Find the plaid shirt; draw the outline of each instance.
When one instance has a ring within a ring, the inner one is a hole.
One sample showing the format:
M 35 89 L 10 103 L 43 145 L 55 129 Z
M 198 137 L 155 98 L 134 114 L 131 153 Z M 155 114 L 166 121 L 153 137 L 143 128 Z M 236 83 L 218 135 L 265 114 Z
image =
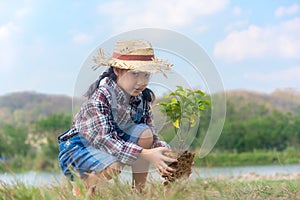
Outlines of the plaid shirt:
M 142 94 L 135 97 L 130 97 L 129 103 L 126 103 L 126 96 L 123 90 L 110 78 L 104 78 L 100 83 L 100 85 L 93 94 L 82 106 L 79 112 L 75 115 L 73 125 L 71 132 L 80 132 L 94 147 L 102 150 L 117 157 L 120 162 L 129 165 L 131 165 L 135 162 L 143 148 L 134 143 L 129 141 L 125 141 L 120 137 L 118 135 L 113 118 L 111 113 L 112 97 L 108 89 L 102 86 L 101 85 L 106 84 L 112 88 L 115 93 L 118 106 L 118 113 L 116 121 L 119 123 L 126 123 L 132 120 L 132 116 L 134 116 L 139 103 L 143 103 Z M 159 140 L 157 133 L 155 131 L 153 123 L 153 116 L 150 111 L 151 106 L 148 102 L 144 102 L 144 113 L 141 123 L 147 124 L 151 129 L 153 133 L 153 147 L 168 146 L 165 142 Z

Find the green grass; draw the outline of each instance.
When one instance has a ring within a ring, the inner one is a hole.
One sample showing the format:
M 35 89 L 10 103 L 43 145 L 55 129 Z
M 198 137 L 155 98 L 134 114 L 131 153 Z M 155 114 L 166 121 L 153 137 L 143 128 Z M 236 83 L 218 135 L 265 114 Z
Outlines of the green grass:
M 299 178 L 292 180 L 272 180 L 250 181 L 244 181 L 228 179 L 198 179 L 187 181 L 176 182 L 167 186 L 163 186 L 161 182 L 155 181 L 149 181 L 145 190 L 146 194 L 138 194 L 131 191 L 131 185 L 128 183 L 121 183 L 120 181 L 116 180 L 102 186 L 100 192 L 96 193 L 92 198 L 87 198 L 88 194 L 83 191 L 83 197 L 74 198 L 71 190 L 71 186 L 68 182 L 62 183 L 57 186 L 48 187 L 44 186 L 36 187 L 29 187 L 17 182 L 16 186 L 3 185 L 5 184 L 0 185 L 0 199 L 7 200 L 15 200 L 19 199 L 26 200 L 48 200 L 91 199 L 128 199 L 132 200 L 139 199 L 147 200 L 149 199 L 178 200 L 193 199 L 197 200 L 206 199 L 217 199 L 215 200 L 224 199 L 275 199 L 300 199 L 300 180 Z M 81 183 L 77 183 L 79 188 L 83 188 Z
M 209 153 L 205 158 L 201 159 L 197 156 L 195 158 L 195 166 L 239 166 L 256 165 L 260 165 L 283 164 L 300 164 L 300 150 L 290 147 L 283 151 L 269 151 L 259 150 L 251 152 L 247 152 L 237 153 L 225 151 L 220 152 L 216 151 Z

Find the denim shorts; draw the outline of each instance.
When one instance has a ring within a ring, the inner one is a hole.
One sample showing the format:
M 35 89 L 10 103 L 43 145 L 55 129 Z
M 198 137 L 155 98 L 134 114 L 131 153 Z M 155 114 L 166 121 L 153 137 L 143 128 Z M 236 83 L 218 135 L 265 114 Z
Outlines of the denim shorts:
M 58 158 L 61 170 L 66 176 L 73 180 L 74 176 L 73 177 L 72 171 L 79 174 L 81 178 L 85 178 L 91 173 L 98 173 L 105 169 L 113 163 L 118 161 L 117 157 L 109 154 L 99 149 L 94 148 L 80 133 L 76 134 L 66 141 L 59 139 L 69 132 L 67 131 L 59 136 L 58 135 L 59 153 Z M 145 130 L 149 128 L 146 124 L 136 124 L 126 133 L 121 133 L 120 137 L 126 141 L 130 141 L 136 144 L 140 136 Z

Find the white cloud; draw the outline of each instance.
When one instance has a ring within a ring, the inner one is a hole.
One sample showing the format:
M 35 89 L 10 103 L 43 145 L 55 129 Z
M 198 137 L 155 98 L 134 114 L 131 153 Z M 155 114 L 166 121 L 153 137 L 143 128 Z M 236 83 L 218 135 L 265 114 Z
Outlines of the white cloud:
M 233 13 L 236 17 L 237 16 L 241 15 L 242 11 L 240 7 L 236 6 L 233 8 Z
M 210 28 L 208 27 L 210 26 L 202 24 L 196 27 L 195 28 L 195 29 L 197 33 L 201 33 L 206 31 Z
M 235 20 L 230 21 L 228 25 L 226 25 L 225 31 L 228 32 L 239 29 L 246 27 L 247 24 L 248 26 L 248 19 L 244 19 L 242 15 L 244 15 L 244 13 L 240 6 L 234 6 L 232 9 L 232 14 Z
M 245 78 L 250 79 L 261 82 L 276 82 L 280 83 L 285 82 L 285 83 L 296 82 L 294 81 L 299 82 L 300 72 L 300 67 L 293 67 L 285 69 L 274 71 L 267 73 L 256 73 L 258 72 L 252 73 L 246 73 L 244 76 Z
M 113 1 L 105 4 L 101 3 L 99 7 L 99 15 L 104 15 L 102 14 L 108 15 L 111 20 L 113 26 L 117 29 L 127 29 L 134 28 L 140 26 L 146 27 L 149 26 L 158 26 L 179 27 L 184 26 L 190 24 L 196 20 L 201 16 L 207 16 L 212 15 L 224 9 L 228 3 L 228 0 L 193 0 L 183 1 L 179 0 L 173 1 L 166 1 L 155 0 L 151 1 L 129 1 Z
M 22 35 L 23 31 L 25 17 L 29 15 L 32 10 L 30 5 L 31 1 L 23 1 L 16 5 L 10 2 L 0 2 L 0 15 L 3 15 L 2 20 L 2 24 L 0 24 L 0 53 L 1 51 L 0 58 L 0 67 L 1 73 L 14 70 L 19 66 L 15 63 L 18 63 L 20 57 L 24 57 L 23 52 L 20 50 L 22 45 L 19 39 Z
M 232 31 L 238 29 L 239 29 L 246 26 L 248 24 L 248 20 L 240 20 L 233 22 L 227 25 L 225 29 L 227 33 L 228 32 Z
M 20 30 L 20 28 L 12 22 L 7 22 L 9 23 L 2 25 L 4 26 L 0 26 L 0 53 L 1 51 L 0 58 L 0 70 L 7 70 L 12 68 L 13 64 L 15 61 L 17 53 L 17 47 L 14 41 L 14 37 Z
M 22 18 L 29 15 L 31 13 L 32 9 L 31 7 L 26 5 L 26 6 L 23 7 L 17 10 L 16 9 L 15 16 L 18 18 Z
M 92 36 L 89 35 L 84 33 L 79 33 L 77 34 L 72 37 L 72 41 L 77 44 L 84 44 L 88 43 L 92 41 Z
M 33 4 L 37 4 L 37 2 L 30 1 L 26 0 L 24 2 L 24 0 L 22 1 L 18 1 L 17 5 L 15 2 L 9 1 L 0 1 L 0 15 L 2 19 L 2 20 L 6 18 L 10 17 L 10 19 L 21 19 L 29 15 L 33 10 L 32 11 L 32 6 Z
M 291 15 L 295 14 L 300 11 L 300 6 L 298 4 L 294 4 L 288 7 L 279 7 L 275 12 L 275 16 L 280 17 L 287 15 Z
M 238 61 L 246 59 L 257 58 L 273 57 L 284 58 L 300 58 L 300 37 L 299 39 L 300 31 L 300 18 L 294 18 L 294 19 L 281 23 L 275 26 L 261 27 L 253 25 L 250 25 L 247 29 L 239 31 L 234 31 L 230 32 L 224 40 L 217 42 L 215 46 L 214 53 L 215 57 L 223 59 L 230 61 Z
M 3 41 L 11 37 L 14 33 L 19 31 L 19 27 L 12 22 L 9 22 L 1 26 L 0 27 L 0 40 L 4 40 Z

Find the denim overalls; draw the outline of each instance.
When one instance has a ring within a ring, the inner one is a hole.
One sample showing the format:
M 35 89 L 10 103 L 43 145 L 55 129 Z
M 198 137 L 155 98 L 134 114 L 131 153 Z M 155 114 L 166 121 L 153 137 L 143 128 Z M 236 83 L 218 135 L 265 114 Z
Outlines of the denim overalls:
M 97 173 L 101 171 L 113 163 L 117 161 L 117 157 L 109 154 L 99 149 L 94 148 L 81 134 L 71 129 L 58 136 L 59 151 L 60 151 L 58 156 L 59 162 L 61 168 L 63 173 L 72 180 L 74 177 L 71 171 L 72 170 L 80 175 L 81 178 L 85 178 L 90 173 Z M 134 122 L 140 122 L 144 114 L 143 110 L 143 102 L 141 102 L 138 107 L 135 116 L 131 119 L 126 122 L 118 123 L 114 121 L 114 125 L 119 137 L 120 137 L 125 141 L 137 142 L 142 132 L 149 128 L 146 124 L 139 124 Z M 107 85 L 101 85 L 106 88 L 107 88 L 111 95 L 112 99 L 111 114 L 114 119 L 117 119 L 118 115 L 118 108 L 116 96 L 113 88 Z

